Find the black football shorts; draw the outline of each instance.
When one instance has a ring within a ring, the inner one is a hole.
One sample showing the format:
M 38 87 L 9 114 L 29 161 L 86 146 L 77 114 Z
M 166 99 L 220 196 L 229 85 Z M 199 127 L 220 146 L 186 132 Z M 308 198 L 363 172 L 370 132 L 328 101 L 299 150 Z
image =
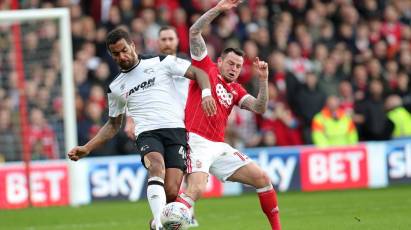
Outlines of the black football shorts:
M 166 168 L 178 168 L 185 172 L 186 168 L 186 159 L 187 141 L 186 130 L 183 128 L 166 128 L 162 129 L 159 129 L 147 131 L 140 133 L 137 138 L 136 142 L 137 150 L 141 156 L 141 160 L 144 166 L 147 168 L 144 162 L 144 156 L 151 152 L 158 152 L 163 155 Z

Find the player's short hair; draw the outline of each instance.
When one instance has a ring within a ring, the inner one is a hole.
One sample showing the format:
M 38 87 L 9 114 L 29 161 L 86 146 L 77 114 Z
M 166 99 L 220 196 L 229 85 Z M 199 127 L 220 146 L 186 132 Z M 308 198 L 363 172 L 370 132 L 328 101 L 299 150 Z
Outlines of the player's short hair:
M 109 46 L 110 45 L 114 44 L 117 42 L 122 39 L 126 39 L 124 40 L 129 44 L 133 43 L 132 42 L 131 36 L 127 30 L 121 27 L 118 27 L 109 32 L 106 38 L 106 46 L 108 50 Z
M 159 36 L 161 32 L 167 30 L 172 30 L 177 34 L 176 28 L 172 26 L 168 25 L 164 25 L 166 26 L 162 26 L 159 30 L 158 34 Z
M 226 57 L 228 53 L 232 52 L 237 55 L 243 57 L 244 57 L 244 51 L 238 48 L 234 48 L 230 47 L 229 48 L 225 48 L 222 52 L 221 57 L 224 58 Z

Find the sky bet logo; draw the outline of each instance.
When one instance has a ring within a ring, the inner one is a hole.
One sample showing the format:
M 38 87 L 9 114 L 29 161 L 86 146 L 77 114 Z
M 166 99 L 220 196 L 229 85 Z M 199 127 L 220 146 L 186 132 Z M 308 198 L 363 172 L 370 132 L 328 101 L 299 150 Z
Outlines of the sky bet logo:
M 409 144 L 395 146 L 388 152 L 387 157 L 388 169 L 388 173 L 389 179 L 391 183 L 403 183 L 411 181 L 411 144 L 407 143 Z
M 129 96 L 134 93 L 141 89 L 145 90 L 146 89 L 154 85 L 155 81 L 155 77 L 154 77 L 150 79 L 141 83 L 137 86 L 136 86 L 129 91 L 127 95 Z
M 89 173 L 90 185 L 90 191 L 93 199 L 126 199 L 133 201 L 140 199 L 146 180 L 147 172 L 141 163 L 124 163 L 113 161 L 107 163 L 92 165 Z

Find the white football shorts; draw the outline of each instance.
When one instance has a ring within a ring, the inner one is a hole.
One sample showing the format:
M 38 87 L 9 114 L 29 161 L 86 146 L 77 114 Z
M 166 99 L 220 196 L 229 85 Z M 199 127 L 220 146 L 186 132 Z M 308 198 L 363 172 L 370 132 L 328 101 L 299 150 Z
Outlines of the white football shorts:
M 229 177 L 238 169 L 252 161 L 249 157 L 232 147 L 228 144 L 223 142 L 215 142 L 207 139 L 194 133 L 189 133 L 187 157 L 187 173 L 200 172 L 210 173 L 215 176 L 220 180 L 224 182 Z

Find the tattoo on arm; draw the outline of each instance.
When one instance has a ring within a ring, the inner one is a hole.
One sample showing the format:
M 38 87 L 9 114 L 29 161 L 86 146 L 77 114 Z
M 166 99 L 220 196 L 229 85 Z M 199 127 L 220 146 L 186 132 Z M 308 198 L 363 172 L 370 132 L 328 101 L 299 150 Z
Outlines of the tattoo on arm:
M 258 96 L 255 103 L 254 104 L 254 111 L 260 113 L 264 113 L 267 107 L 268 97 L 268 92 L 267 81 L 262 82 L 261 80 L 260 82 L 259 91 Z
M 264 113 L 267 107 L 268 97 L 268 88 L 267 83 L 265 80 L 264 82 L 260 81 L 259 91 L 257 99 L 256 97 L 250 96 L 244 100 L 245 101 L 241 104 L 241 108 L 243 108 L 256 113 L 260 113 L 260 114 Z
M 190 28 L 190 33 L 197 34 L 201 33 L 205 26 L 210 24 L 221 12 L 221 11 L 215 8 L 212 8 L 200 17 Z
M 194 35 L 190 36 L 190 51 L 193 56 L 198 57 L 199 57 L 206 52 L 206 44 L 203 38 L 198 34 L 199 35 Z
M 190 28 L 190 52 L 195 56 L 201 56 L 206 50 L 206 45 L 204 40 L 202 36 L 201 35 L 201 31 L 215 19 L 221 12 L 220 10 L 213 8 L 212 8 L 200 17 Z

